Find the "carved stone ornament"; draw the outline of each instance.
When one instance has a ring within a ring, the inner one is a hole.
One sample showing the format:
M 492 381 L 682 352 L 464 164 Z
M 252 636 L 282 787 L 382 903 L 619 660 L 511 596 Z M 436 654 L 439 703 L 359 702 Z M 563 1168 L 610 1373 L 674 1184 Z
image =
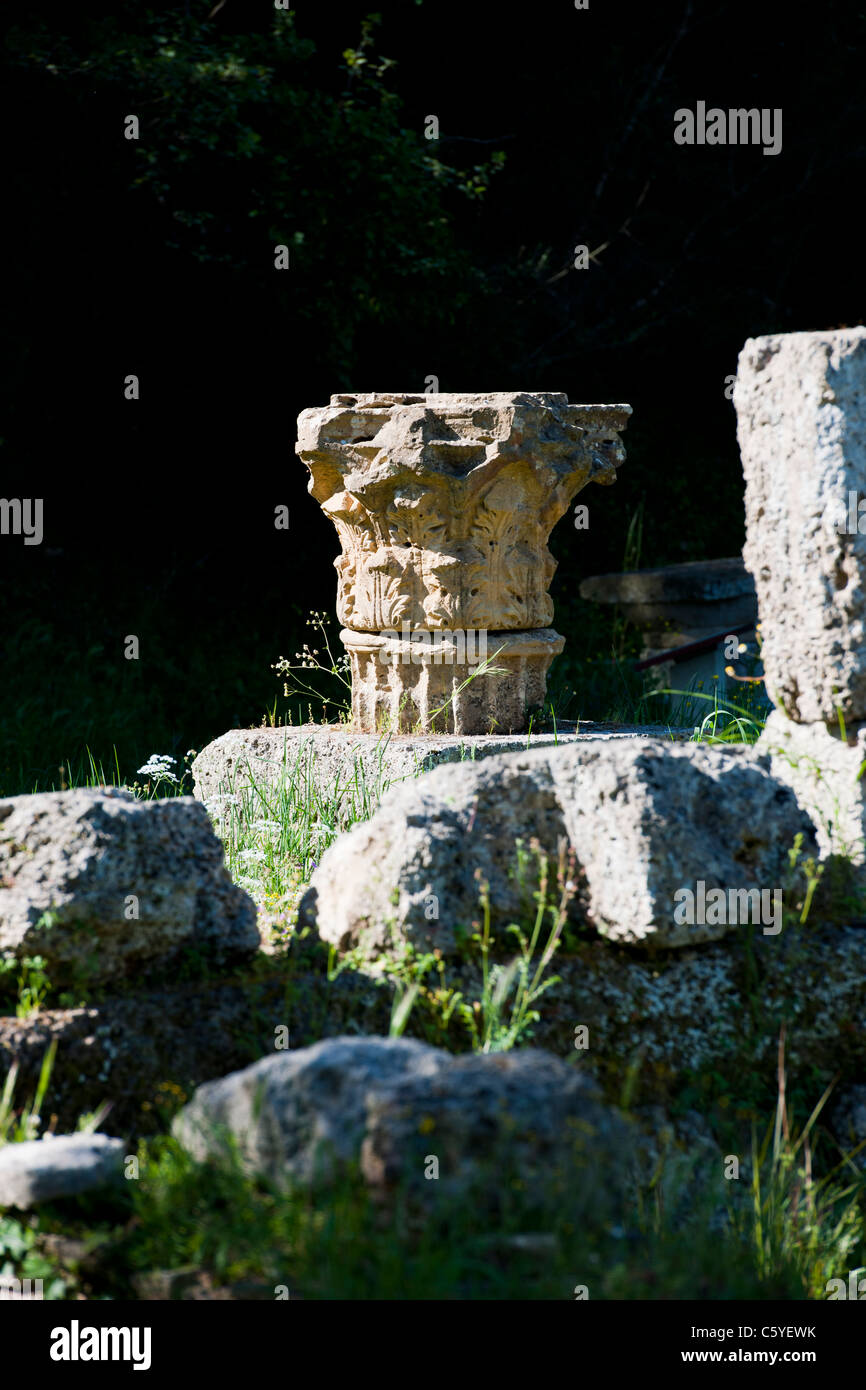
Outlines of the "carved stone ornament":
M 299 415 L 297 451 L 311 473 L 309 489 L 336 527 L 341 545 L 337 606 L 353 668 L 353 719 L 357 731 L 372 731 L 387 710 L 400 730 L 431 727 L 469 733 L 522 728 L 526 707 L 520 701 L 543 702 L 546 670 L 562 639 L 548 629 L 554 612 L 548 589 L 556 566 L 546 540 L 578 491 L 591 481 L 612 484 L 625 453 L 619 437 L 632 411 L 628 405 L 569 405 L 563 393 L 502 392 L 487 394 L 372 394 L 332 396 L 330 406 L 305 410 Z M 457 630 L 466 634 L 486 632 L 488 658 L 502 645 L 501 634 L 522 633 L 540 649 L 507 664 L 513 678 L 514 698 L 502 696 L 505 678 L 481 672 L 472 683 L 479 686 L 472 700 L 454 698 L 442 718 L 431 723 L 425 711 L 447 686 L 451 696 L 478 666 L 478 661 L 441 662 L 429 693 L 418 662 L 389 661 L 382 646 L 379 676 L 370 684 L 369 663 L 353 634 L 390 634 Z M 395 685 L 407 671 L 412 693 L 395 715 Z M 354 688 L 364 665 L 363 694 Z

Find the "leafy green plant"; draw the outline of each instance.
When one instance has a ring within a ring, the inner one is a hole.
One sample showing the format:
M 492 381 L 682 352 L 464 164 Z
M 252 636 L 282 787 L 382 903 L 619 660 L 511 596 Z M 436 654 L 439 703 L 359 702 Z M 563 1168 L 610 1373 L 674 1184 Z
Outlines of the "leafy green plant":
M 696 689 L 682 690 L 670 688 L 666 688 L 647 693 L 647 696 L 679 697 L 681 701 L 704 700 L 710 702 L 713 707 L 693 730 L 691 741 L 712 744 L 739 743 L 754 744 L 763 730 L 765 719 L 755 708 L 750 709 L 728 700 L 724 704 L 720 704 L 718 690 L 714 690 L 712 694 Z
M 388 739 L 383 736 L 369 763 L 357 755 L 350 771 L 322 787 L 315 774 L 313 740 L 302 738 L 294 749 L 286 736 L 279 773 L 266 777 L 250 762 L 237 766 L 232 781 L 222 784 L 207 806 L 225 846 L 227 865 L 234 878 L 260 901 L 276 902 L 297 896 L 300 888 L 337 835 L 358 821 L 370 818 L 390 780 L 385 762 Z
M 16 1016 L 21 1020 L 38 1012 L 51 988 L 51 984 L 45 970 L 46 960 L 40 955 L 22 957 L 18 959 L 11 953 L 6 953 L 0 962 L 0 980 L 4 974 L 13 974 L 17 971 L 16 989 L 17 993 Z
M 560 977 L 545 975 L 558 947 L 567 916 L 568 902 L 574 894 L 573 865 L 562 845 L 557 877 L 558 902 L 548 903 L 549 862 L 536 841 L 530 841 L 529 853 L 538 864 L 538 886 L 531 892 L 535 903 L 535 914 L 528 931 L 513 923 L 506 928 L 506 936 L 514 936 L 518 947 L 518 955 L 508 963 L 491 964 L 490 955 L 496 943 L 491 930 L 491 909 L 489 885 L 477 870 L 483 919 L 469 939 L 478 946 L 482 975 L 481 997 L 471 1005 L 461 1000 L 456 1010 L 468 1028 L 474 1050 L 482 1052 L 504 1051 L 513 1048 L 529 1034 L 541 1015 L 532 1006 Z M 522 842 L 517 841 L 518 873 L 523 884 L 529 858 Z M 536 961 L 536 957 L 545 921 L 550 918 L 546 941 Z
M 13 1062 L 6 1075 L 0 1100 L 0 1147 L 6 1143 L 26 1141 L 37 1137 L 41 1120 L 41 1110 L 48 1088 L 57 1050 L 57 1040 L 53 1039 L 49 1045 L 42 1062 L 35 1095 L 31 1103 L 26 1103 L 17 1114 L 13 1107 L 13 1098 L 19 1072 L 18 1061 Z
M 554 892 L 548 859 L 535 840 L 528 847 L 518 840 L 516 874 L 532 908 L 528 927 L 510 923 L 503 934 L 517 943 L 517 954 L 509 961 L 492 961 L 498 943 L 492 932 L 489 886 L 477 872 L 482 921 L 473 923 L 474 931 L 458 934 L 464 964 L 479 964 L 481 977 L 479 996 L 473 1000 L 448 984 L 441 949 L 419 953 L 408 943 L 397 942 L 371 959 L 362 947 L 337 956 L 336 947 L 329 948 L 328 980 L 332 982 L 346 969 L 359 968 L 388 982 L 395 991 L 391 1019 L 391 1036 L 400 1036 L 419 1004 L 422 1014 L 416 1025 L 429 1041 L 454 1048 L 453 1018 L 462 1023 L 476 1052 L 509 1051 L 530 1035 L 540 1016 L 533 1004 L 560 978 L 546 974 L 559 947 L 567 917 L 567 907 L 576 890 L 573 856 L 561 845 Z M 530 861 L 537 872 L 537 885 L 530 889 L 526 882 Z
M 416 981 L 407 987 L 397 982 L 389 1027 L 389 1037 L 401 1037 L 421 987 L 420 981 Z
M 143 766 L 137 769 L 138 776 L 144 776 L 147 780 L 142 784 L 136 780 L 128 789 L 140 799 L 150 800 L 168 796 L 182 796 L 187 794 L 185 783 L 192 776 L 189 764 L 195 755 L 194 750 L 188 750 L 184 757 L 185 766 L 179 776 L 174 770 L 177 760 L 169 755 L 151 754 Z
M 33 957 L 25 957 L 22 962 L 22 970 L 19 976 L 19 996 L 16 1013 L 19 1018 L 25 1018 L 37 1013 L 51 986 L 45 970 L 45 959 L 38 955 Z
M 811 855 L 803 859 L 802 848 L 804 836 L 802 832 L 798 832 L 795 838 L 794 844 L 788 853 L 789 867 L 793 874 L 799 867 L 805 879 L 805 893 L 799 919 L 800 924 L 804 925 L 808 918 L 814 896 L 824 876 L 826 864 L 817 862 Z
M 10 1279 L 42 1281 L 41 1298 L 52 1300 L 58 1300 L 66 1298 L 66 1282 L 61 1278 L 57 1277 L 54 1266 L 38 1248 L 38 1233 L 30 1226 L 7 1215 L 0 1215 L 0 1282 Z

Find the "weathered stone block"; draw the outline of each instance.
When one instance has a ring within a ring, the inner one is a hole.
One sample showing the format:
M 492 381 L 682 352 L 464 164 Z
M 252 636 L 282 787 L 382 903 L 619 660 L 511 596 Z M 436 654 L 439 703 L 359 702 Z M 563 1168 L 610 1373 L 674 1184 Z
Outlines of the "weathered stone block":
M 429 1201 L 430 1159 L 436 1159 L 436 1197 L 477 1200 L 487 1209 L 507 1203 L 505 1188 L 516 1180 L 532 1201 L 578 1192 L 587 1222 L 610 1220 L 612 1206 L 628 1187 L 635 1135 L 621 1115 L 604 1103 L 588 1071 L 532 1047 L 511 1052 L 450 1057 L 436 1074 L 399 1077 L 367 1096 L 366 1133 L 361 1148 L 361 1169 L 368 1184 L 379 1194 L 403 1186 Z
M 746 541 L 743 557 L 755 578 L 763 640 L 762 652 L 768 695 L 795 722 L 835 722 L 837 706 L 848 723 L 866 719 L 866 518 L 860 519 L 859 501 L 866 497 L 866 327 L 829 331 L 777 335 L 748 340 L 741 353 L 734 396 L 746 489 Z
M 359 946 L 374 955 L 398 937 L 423 950 L 455 951 L 455 927 L 468 927 L 479 915 L 478 871 L 488 884 L 496 922 L 524 922 L 533 911 L 531 885 L 518 883 L 515 841 L 533 838 L 555 864 L 561 843 L 571 847 L 586 887 L 570 902 L 572 920 L 592 923 L 603 936 L 626 943 L 682 947 L 718 938 L 741 925 L 728 910 L 731 894 L 759 894 L 762 914 L 779 901 L 795 836 L 801 832 L 805 853 L 817 852 L 813 827 L 788 788 L 769 775 L 769 761 L 748 751 L 627 740 L 590 742 L 496 757 L 477 764 L 433 771 L 418 781 L 390 789 L 371 820 L 353 827 L 325 852 L 301 906 L 302 920 L 314 921 L 323 939 L 341 947 Z M 689 920 L 687 893 L 708 909 Z M 755 898 L 749 897 L 747 922 L 756 920 Z M 722 891 L 726 913 L 709 895 Z M 761 916 L 765 930 L 776 929 Z
M 218 958 L 253 952 L 259 947 L 255 905 L 232 881 L 225 868 L 222 844 L 213 832 L 205 807 L 191 797 L 140 802 L 128 792 L 105 788 L 19 796 L 0 801 L 0 952 L 43 957 L 53 984 L 84 976 L 93 982 L 121 975 L 134 966 L 169 954 L 182 945 L 198 943 Z M 52 912 L 53 923 L 42 918 Z
M 245 1166 L 279 1184 L 332 1180 L 342 1169 L 359 1165 L 367 1183 L 384 1197 L 397 1184 L 426 1199 L 471 1196 L 496 1203 L 513 1175 L 536 1197 L 550 1192 L 557 1175 L 567 1191 L 578 1179 L 588 1220 L 600 1220 L 629 1184 L 633 1131 L 620 1115 L 604 1103 L 586 1070 L 538 1050 L 458 1057 L 409 1039 L 340 1037 L 267 1058 L 241 1071 L 202 1086 L 173 1123 L 174 1136 L 198 1159 L 224 1154 L 228 1136 L 235 1140 Z M 435 1184 L 424 1180 L 431 1153 L 440 1165 Z
M 478 761 L 496 754 L 524 750 L 529 737 L 524 734 L 467 735 L 451 734 L 359 734 L 342 725 L 314 725 L 230 730 L 203 748 L 193 763 L 194 795 L 204 802 L 213 816 L 223 819 L 238 801 L 255 798 L 259 787 L 265 800 L 275 788 L 284 788 L 303 802 L 307 797 L 340 799 L 348 819 L 357 819 L 394 783 L 413 778 L 442 764 Z M 640 727 L 563 721 L 554 733 L 530 734 L 531 748 L 562 745 L 594 738 L 617 740 L 625 738 L 665 739 L 686 737 L 691 731 L 669 730 L 660 724 Z
M 398 1077 L 433 1075 L 447 1062 L 449 1055 L 412 1039 L 340 1038 L 322 1040 L 309 1048 L 283 1051 L 198 1088 L 191 1102 L 177 1115 L 172 1128 L 176 1138 L 198 1159 L 223 1152 L 227 1134 L 238 1140 L 240 1157 L 249 1171 L 263 1173 L 276 1182 L 292 1181 L 307 1183 L 334 1175 L 341 1165 L 357 1161 L 366 1125 L 366 1099 L 369 1092 Z

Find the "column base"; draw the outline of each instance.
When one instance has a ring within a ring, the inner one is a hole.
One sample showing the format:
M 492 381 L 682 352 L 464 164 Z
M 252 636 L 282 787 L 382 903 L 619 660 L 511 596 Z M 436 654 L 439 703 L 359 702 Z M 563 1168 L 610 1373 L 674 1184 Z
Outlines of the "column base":
M 352 728 L 357 733 L 406 733 L 429 732 L 468 734 L 517 733 L 526 729 L 528 712 L 544 704 L 547 674 L 552 658 L 563 650 L 565 639 L 550 628 L 516 632 L 486 632 L 486 652 L 477 640 L 481 634 L 460 634 L 446 630 L 418 632 L 406 637 L 341 630 L 340 637 L 350 657 L 352 681 Z

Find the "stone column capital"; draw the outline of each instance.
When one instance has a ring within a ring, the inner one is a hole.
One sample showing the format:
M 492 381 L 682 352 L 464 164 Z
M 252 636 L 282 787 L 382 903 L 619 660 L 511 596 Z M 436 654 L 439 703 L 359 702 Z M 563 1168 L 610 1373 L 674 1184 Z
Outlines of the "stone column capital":
M 590 482 L 612 484 L 625 453 L 619 437 L 632 411 L 629 405 L 570 405 L 563 393 L 501 392 L 485 394 L 337 394 L 326 407 L 304 410 L 299 417 L 297 451 L 311 473 L 309 490 L 335 525 L 340 538 L 338 618 L 348 628 L 369 633 L 398 628 L 407 621 L 411 628 L 522 630 L 548 627 L 554 611 L 547 591 L 556 565 L 547 547 L 548 535 L 577 492 Z

